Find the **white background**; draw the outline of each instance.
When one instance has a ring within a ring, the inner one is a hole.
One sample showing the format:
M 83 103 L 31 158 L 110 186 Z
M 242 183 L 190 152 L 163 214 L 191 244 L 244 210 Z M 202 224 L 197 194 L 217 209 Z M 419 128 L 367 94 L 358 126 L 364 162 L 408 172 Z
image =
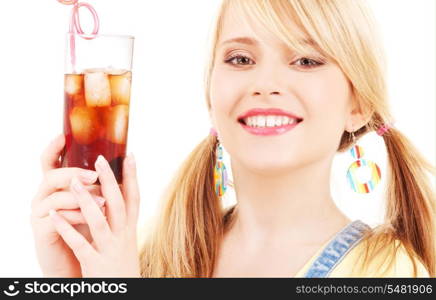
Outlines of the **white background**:
M 161 194 L 181 162 L 208 132 L 210 127 L 204 99 L 203 72 L 205 67 L 209 34 L 219 0 L 154 1 L 112 0 L 88 0 L 98 11 L 101 23 L 100 33 L 129 34 L 136 36 L 135 47 L 129 139 L 129 150 L 134 152 L 137 159 L 142 197 L 140 220 L 141 225 L 154 214 Z M 0 238 L 0 276 L 7 277 L 41 276 L 35 256 L 29 218 L 31 200 L 41 179 L 39 155 L 53 137 L 62 132 L 64 45 L 71 7 L 59 4 L 56 0 L 23 0 L 19 1 L 4 1 L 0 10 L 0 104 Z M 396 127 L 406 134 L 434 165 L 435 151 L 435 0 L 371 0 L 373 7 L 380 24 L 389 63 L 389 93 L 394 116 L 397 120 Z M 346 186 L 345 176 L 347 168 L 352 161 L 349 153 L 336 157 L 332 172 L 332 187 L 333 195 L 339 206 L 353 219 L 359 218 L 371 224 L 379 222 L 382 215 L 382 199 L 383 185 L 370 195 L 358 196 Z M 380 137 L 369 133 L 360 143 L 364 147 L 367 157 L 377 162 L 385 175 L 385 148 Z M 84 24 L 90 18 L 84 9 Z M 226 201 L 234 201 L 231 190 Z

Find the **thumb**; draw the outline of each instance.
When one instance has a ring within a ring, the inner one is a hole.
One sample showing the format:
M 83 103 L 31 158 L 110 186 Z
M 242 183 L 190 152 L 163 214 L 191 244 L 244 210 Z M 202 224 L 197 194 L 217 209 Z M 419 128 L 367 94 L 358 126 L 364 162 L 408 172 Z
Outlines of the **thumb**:
M 43 172 L 59 167 L 59 158 L 64 148 L 65 144 L 65 137 L 62 133 L 55 138 L 55 139 L 51 141 L 44 151 L 41 156 L 41 167 Z
M 124 159 L 123 166 L 123 178 L 122 191 L 125 201 L 127 221 L 128 225 L 136 229 L 139 207 L 140 197 L 139 192 L 139 188 L 137 180 L 137 175 L 136 164 L 135 159 L 133 153 L 129 153 L 127 157 Z

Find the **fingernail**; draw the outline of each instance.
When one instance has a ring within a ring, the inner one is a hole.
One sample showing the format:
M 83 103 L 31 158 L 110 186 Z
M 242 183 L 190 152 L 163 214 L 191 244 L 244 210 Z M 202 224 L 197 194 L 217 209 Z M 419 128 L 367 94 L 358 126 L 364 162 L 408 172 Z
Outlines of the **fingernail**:
M 84 189 L 83 186 L 76 177 L 73 177 L 71 184 L 71 188 L 77 193 L 81 193 Z
M 96 161 L 95 165 L 96 169 L 103 170 L 104 170 L 107 164 L 107 162 L 105 158 L 101 155 L 99 155 Z
M 99 174 L 93 171 L 87 170 L 88 171 L 83 171 L 79 174 L 81 179 L 85 182 L 88 183 L 94 183 L 96 180 Z
M 105 202 L 105 198 L 98 196 L 93 196 L 94 200 L 98 205 L 100 207 L 102 207 L 103 206 Z
M 136 163 L 135 158 L 132 152 L 131 151 L 128 155 L 128 162 L 129 166 L 134 167 Z

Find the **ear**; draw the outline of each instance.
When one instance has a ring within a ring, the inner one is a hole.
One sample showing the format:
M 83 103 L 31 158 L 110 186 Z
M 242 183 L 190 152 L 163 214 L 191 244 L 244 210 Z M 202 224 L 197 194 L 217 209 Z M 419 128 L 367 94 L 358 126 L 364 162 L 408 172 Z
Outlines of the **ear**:
M 345 127 L 345 130 L 349 132 L 354 132 L 358 130 L 364 126 L 368 123 L 372 116 L 373 112 L 369 107 L 364 107 L 364 106 L 360 104 L 360 100 L 359 102 L 356 97 L 353 97 L 351 103 L 348 115 L 347 116 Z
M 215 128 L 216 130 L 216 127 L 212 112 L 212 108 L 210 107 L 208 110 L 209 119 L 211 128 Z

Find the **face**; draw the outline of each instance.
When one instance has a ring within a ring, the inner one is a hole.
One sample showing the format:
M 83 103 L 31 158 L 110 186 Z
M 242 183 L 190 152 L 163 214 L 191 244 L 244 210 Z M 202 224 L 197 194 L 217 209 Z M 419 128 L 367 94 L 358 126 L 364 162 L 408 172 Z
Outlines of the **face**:
M 215 62 L 211 78 L 210 94 L 211 106 L 210 113 L 213 126 L 218 132 L 219 139 L 231 157 L 232 165 L 238 165 L 256 172 L 273 173 L 287 171 L 325 159 L 332 159 L 338 148 L 341 136 L 350 122 L 351 102 L 351 89 L 348 81 L 338 66 L 332 62 L 327 60 L 314 50 L 310 53 L 295 53 L 282 42 L 264 30 L 259 24 L 251 23 L 241 15 L 229 9 L 225 14 L 221 36 L 217 45 Z

